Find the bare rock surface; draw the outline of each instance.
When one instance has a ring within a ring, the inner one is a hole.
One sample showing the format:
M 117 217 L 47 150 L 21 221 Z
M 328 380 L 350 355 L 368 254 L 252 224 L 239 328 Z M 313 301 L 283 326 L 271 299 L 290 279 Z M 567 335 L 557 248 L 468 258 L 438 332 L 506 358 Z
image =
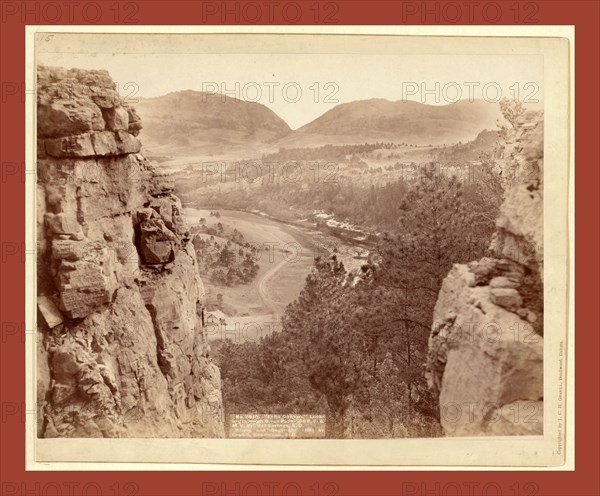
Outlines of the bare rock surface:
M 527 112 L 507 135 L 504 159 L 502 165 L 504 176 L 512 178 L 496 223 L 497 230 L 490 245 L 490 256 L 466 265 L 455 265 L 444 281 L 435 306 L 426 375 L 430 387 L 439 398 L 441 423 L 447 436 L 510 435 L 538 435 L 543 433 L 543 161 L 543 112 Z
M 136 137 L 143 125 L 134 110 L 122 103 L 108 72 L 42 67 L 38 71 L 38 297 L 40 342 L 38 352 L 38 436 L 43 437 L 219 437 L 224 436 L 220 373 L 208 355 L 205 333 L 199 320 L 205 297 L 193 250 L 188 244 L 179 199 L 173 195 L 173 184 L 139 153 L 141 145 Z
M 140 254 L 144 263 L 149 264 L 162 264 L 172 262 L 179 247 L 179 238 L 168 228 L 160 215 L 155 211 L 151 209 L 147 209 L 139 216 L 144 218 L 139 224 L 139 240 Z

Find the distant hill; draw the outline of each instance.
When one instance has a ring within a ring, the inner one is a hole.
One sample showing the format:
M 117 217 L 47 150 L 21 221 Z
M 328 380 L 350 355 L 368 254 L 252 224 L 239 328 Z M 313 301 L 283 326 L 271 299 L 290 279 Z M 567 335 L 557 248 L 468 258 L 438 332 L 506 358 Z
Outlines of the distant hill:
M 498 142 L 499 135 L 497 130 L 485 130 L 478 134 L 474 140 L 450 146 L 436 148 L 430 152 L 435 157 L 437 161 L 444 162 L 462 162 L 479 160 L 484 153 L 492 153 Z
M 357 101 L 338 105 L 308 124 L 294 131 L 279 116 L 262 104 L 237 100 L 223 95 L 186 90 L 172 93 L 159 97 L 138 100 L 135 107 L 142 120 L 143 129 L 140 137 L 147 154 L 155 156 L 227 156 L 239 158 L 252 158 L 265 152 L 285 148 L 317 147 L 329 144 L 346 145 L 381 142 L 389 142 L 437 146 L 473 140 L 484 129 L 495 129 L 497 119 L 501 119 L 499 105 L 481 100 L 459 102 L 447 105 L 430 105 L 409 101 L 405 102 L 376 99 Z
M 484 129 L 495 129 L 497 119 L 501 118 L 498 104 L 477 100 L 470 102 L 465 100 L 446 105 L 430 105 L 409 101 L 392 101 L 384 99 L 371 99 L 340 104 L 313 121 L 278 140 L 277 146 L 289 148 L 294 147 L 319 146 L 326 144 L 351 144 L 380 141 L 440 145 L 472 140 Z
M 142 120 L 143 127 L 140 137 L 147 152 L 153 155 L 206 155 L 239 154 L 246 155 L 256 150 L 262 150 L 264 145 L 285 136 L 291 131 L 288 125 L 272 111 L 262 104 L 237 100 L 223 95 L 188 90 L 171 93 L 155 98 L 140 99 L 134 106 Z

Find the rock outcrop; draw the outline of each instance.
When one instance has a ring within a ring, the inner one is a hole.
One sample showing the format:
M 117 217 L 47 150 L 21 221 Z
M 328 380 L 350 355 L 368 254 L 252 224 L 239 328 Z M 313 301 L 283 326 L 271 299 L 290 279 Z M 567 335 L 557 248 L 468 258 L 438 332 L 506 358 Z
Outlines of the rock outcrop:
M 502 166 L 503 177 L 511 179 L 496 223 L 497 229 L 490 246 L 490 256 L 466 265 L 455 265 L 444 281 L 434 310 L 433 325 L 429 341 L 427 376 L 430 388 L 439 396 L 440 420 L 447 436 L 542 434 L 543 386 L 543 112 L 527 112 L 520 119 L 514 129 L 507 133 Z
M 210 360 L 201 314 L 205 296 L 189 234 L 181 216 L 181 203 L 173 193 L 173 184 L 140 154 L 141 145 L 137 137 L 142 125 L 135 111 L 122 103 L 108 72 L 39 67 L 37 122 L 38 147 L 37 226 L 38 248 L 38 436 L 43 437 L 221 437 L 224 433 L 219 369 Z

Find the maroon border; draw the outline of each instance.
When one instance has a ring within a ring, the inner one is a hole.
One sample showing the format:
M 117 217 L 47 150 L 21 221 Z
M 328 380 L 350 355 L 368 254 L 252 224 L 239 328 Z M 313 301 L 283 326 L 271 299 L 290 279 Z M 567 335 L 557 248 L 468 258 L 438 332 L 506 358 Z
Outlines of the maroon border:
M 383 0 L 375 1 L 279 0 L 269 9 L 268 2 L 139 1 L 55 1 L 1 1 L 1 115 L 0 138 L 1 162 L 1 286 L 0 299 L 2 334 L 0 343 L 1 405 L 0 491 L 2 495 L 77 495 L 200 496 L 301 494 L 310 496 L 333 495 L 490 495 L 599 496 L 599 361 L 598 289 L 599 271 L 598 194 L 599 174 L 599 33 L 600 3 L 596 1 L 500 1 L 412 2 Z M 576 471 L 569 472 L 340 472 L 25 472 L 24 397 L 24 269 L 25 265 L 24 224 L 24 128 L 25 24 L 216 24 L 230 24 L 435 24 L 505 24 L 576 25 L 576 118 L 578 167 L 576 177 L 576 281 L 576 318 L 579 328 L 576 350 Z M 240 9 L 240 14 L 228 14 L 224 19 L 218 14 L 224 3 L 229 10 Z M 249 3 L 259 4 L 264 14 L 256 20 Z M 316 5 L 320 15 L 319 20 L 314 17 Z M 457 18 L 456 5 L 462 10 Z

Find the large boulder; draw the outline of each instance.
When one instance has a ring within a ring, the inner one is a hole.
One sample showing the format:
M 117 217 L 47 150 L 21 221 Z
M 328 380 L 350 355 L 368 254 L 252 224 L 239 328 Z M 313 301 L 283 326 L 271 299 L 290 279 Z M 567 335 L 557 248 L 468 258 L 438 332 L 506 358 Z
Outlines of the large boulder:
M 168 228 L 161 216 L 151 209 L 145 209 L 137 213 L 141 220 L 139 224 L 139 248 L 142 261 L 147 264 L 163 264 L 173 261 L 179 246 L 179 240 L 175 233 Z
M 496 224 L 497 229 L 490 245 L 491 256 L 465 265 L 455 265 L 443 282 L 434 311 L 434 322 L 430 336 L 426 375 L 430 387 L 439 399 L 441 424 L 447 436 L 505 435 L 538 435 L 543 433 L 543 133 L 543 112 L 528 112 L 518 121 L 515 129 L 507 135 L 504 159 L 500 162 L 504 177 L 508 177 L 507 190 Z
M 502 418 L 503 434 L 511 434 L 511 424 L 507 406 L 517 401 L 525 402 L 521 405 L 524 409 L 527 403 L 536 403 L 543 398 L 543 338 L 537 334 L 531 324 L 517 314 L 494 301 L 492 294 L 494 290 L 488 286 L 476 286 L 474 274 L 464 265 L 455 265 L 443 283 L 434 312 L 434 324 L 430 340 L 430 352 L 435 363 L 430 362 L 428 379 L 433 390 L 439 394 L 440 419 L 446 435 L 486 435 L 499 434 L 497 422 Z M 540 421 L 536 426 L 528 425 L 528 433 L 540 433 L 543 425 Z M 512 426 L 519 430 L 519 416 Z
M 56 101 L 49 104 L 40 103 L 37 110 L 38 120 L 41 125 L 38 136 L 46 138 L 51 138 L 81 134 L 91 131 L 99 131 L 105 129 L 105 122 L 103 118 L 101 110 L 91 101 L 82 98 L 78 105 L 71 101 Z

